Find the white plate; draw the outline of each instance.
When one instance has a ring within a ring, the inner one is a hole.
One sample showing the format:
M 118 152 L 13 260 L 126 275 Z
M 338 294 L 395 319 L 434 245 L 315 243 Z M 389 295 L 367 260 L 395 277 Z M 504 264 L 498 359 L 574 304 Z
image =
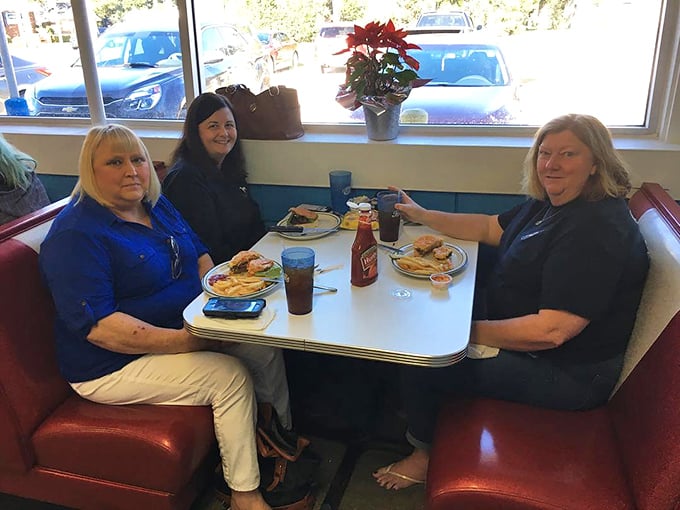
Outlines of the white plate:
M 228 261 L 216 266 L 206 273 L 202 280 L 202 285 L 203 289 L 208 295 L 216 297 L 222 297 L 228 299 L 245 299 L 259 297 L 269 293 L 280 286 L 283 278 L 283 271 L 281 266 L 278 262 L 274 261 L 274 266 L 265 272 L 258 273 L 254 276 L 264 276 L 268 278 L 280 278 L 275 282 L 268 282 L 266 287 L 257 291 L 247 294 L 236 296 L 226 296 L 215 291 L 208 282 L 211 276 L 217 274 L 229 274 Z
M 293 225 L 296 226 L 314 228 L 324 228 L 333 229 L 339 227 L 341 220 L 339 217 L 332 213 L 318 212 L 318 217 L 315 222 L 308 224 Z M 285 238 L 295 240 L 310 240 L 324 237 L 334 232 L 330 231 L 328 232 L 308 233 L 308 234 L 293 232 L 278 232 L 279 235 Z M 290 213 L 277 223 L 278 226 L 289 226 L 289 220 L 292 213 Z
M 450 247 L 453 251 L 451 256 L 452 266 L 451 270 L 441 272 L 453 275 L 463 270 L 467 263 L 468 258 L 466 252 L 458 246 L 450 243 L 442 243 L 446 246 Z M 429 279 L 430 274 L 423 274 L 411 272 L 400 267 L 397 263 L 397 258 L 392 258 L 392 264 L 397 271 L 409 276 L 422 279 Z M 399 248 L 404 256 L 413 256 L 414 252 L 412 243 Z M 431 254 L 427 254 L 426 259 L 434 260 Z

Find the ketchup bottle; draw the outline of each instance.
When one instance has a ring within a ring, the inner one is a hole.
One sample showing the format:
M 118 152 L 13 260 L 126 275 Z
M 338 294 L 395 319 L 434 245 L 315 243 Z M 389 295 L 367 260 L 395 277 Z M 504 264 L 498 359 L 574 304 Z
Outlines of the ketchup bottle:
M 372 231 L 371 216 L 371 205 L 367 203 L 361 203 L 359 206 L 360 213 L 356 236 L 351 249 L 351 285 L 362 287 L 374 283 L 378 275 L 378 263 L 377 242 Z

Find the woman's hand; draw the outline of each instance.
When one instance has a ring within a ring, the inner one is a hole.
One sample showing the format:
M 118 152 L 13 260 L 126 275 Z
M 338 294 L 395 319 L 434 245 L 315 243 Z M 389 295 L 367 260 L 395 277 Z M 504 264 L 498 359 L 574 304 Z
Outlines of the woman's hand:
M 418 223 L 424 223 L 423 219 L 427 210 L 422 207 L 407 195 L 404 191 L 397 187 L 393 186 L 388 186 L 389 190 L 398 192 L 400 196 L 400 201 L 395 205 L 395 209 L 397 209 L 406 220 L 412 221 Z

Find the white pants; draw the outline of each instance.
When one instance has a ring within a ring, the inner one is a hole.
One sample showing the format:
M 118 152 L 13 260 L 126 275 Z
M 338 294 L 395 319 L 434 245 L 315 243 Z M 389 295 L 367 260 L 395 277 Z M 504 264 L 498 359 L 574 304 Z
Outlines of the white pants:
M 225 344 L 223 351 L 238 358 L 244 363 L 251 373 L 255 392 L 258 402 L 270 403 L 276 411 L 283 428 L 292 429 L 292 423 L 288 385 L 282 349 L 254 344 L 240 343 L 238 344 Z
M 180 354 L 150 354 L 137 359 L 118 371 L 91 381 L 71 384 L 75 391 L 88 400 L 109 404 L 212 405 L 215 431 L 220 451 L 225 480 L 232 489 L 238 491 L 250 491 L 259 487 L 259 473 L 255 440 L 256 404 L 251 377 L 241 361 L 232 356 L 217 352 L 200 351 Z

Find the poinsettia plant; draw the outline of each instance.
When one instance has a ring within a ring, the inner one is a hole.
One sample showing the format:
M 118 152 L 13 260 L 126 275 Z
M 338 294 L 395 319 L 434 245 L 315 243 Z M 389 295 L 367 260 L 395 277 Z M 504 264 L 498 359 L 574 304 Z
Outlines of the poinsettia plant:
M 396 29 L 391 19 L 385 23 L 371 22 L 364 27 L 355 24 L 354 31 L 347 36 L 347 47 L 335 55 L 351 52 L 346 64 L 346 81 L 340 87 L 335 99 L 344 107 L 353 111 L 363 105 L 368 106 L 378 113 L 382 113 L 387 107 L 399 104 L 407 98 L 412 88 L 424 85 L 428 81 L 418 77 L 419 62 L 415 58 L 408 54 L 408 50 L 420 49 L 419 45 L 408 43 L 405 39 L 408 33 L 403 29 Z

